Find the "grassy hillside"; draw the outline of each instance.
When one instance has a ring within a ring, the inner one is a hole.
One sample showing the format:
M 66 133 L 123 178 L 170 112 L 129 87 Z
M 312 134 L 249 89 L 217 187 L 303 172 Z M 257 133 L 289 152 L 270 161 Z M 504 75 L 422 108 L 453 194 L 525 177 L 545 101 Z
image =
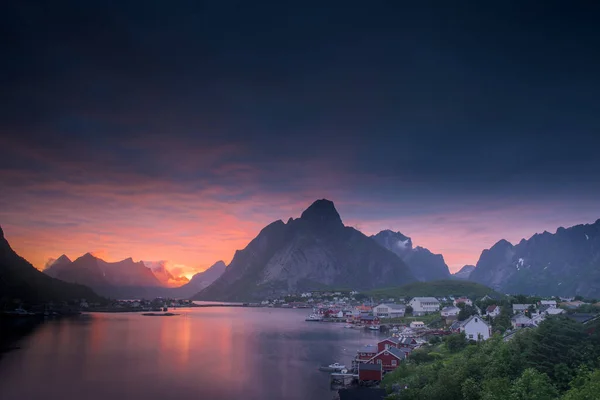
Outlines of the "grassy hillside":
M 466 296 L 472 298 L 481 298 L 487 294 L 491 294 L 500 297 L 504 297 L 489 287 L 474 282 L 454 280 L 439 280 L 441 281 L 417 282 L 398 287 L 385 288 L 372 290 L 364 293 L 375 298 L 386 298 L 390 297 L 397 298 L 421 296 L 443 297 L 448 296 Z

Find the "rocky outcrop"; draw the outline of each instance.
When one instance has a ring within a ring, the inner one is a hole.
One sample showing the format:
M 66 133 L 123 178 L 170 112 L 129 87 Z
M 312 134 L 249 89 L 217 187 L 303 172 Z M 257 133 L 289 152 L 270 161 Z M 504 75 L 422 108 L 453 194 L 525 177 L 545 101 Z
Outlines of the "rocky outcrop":
M 452 275 L 452 277 L 456 279 L 467 280 L 476 267 L 473 265 L 464 265 L 460 270 Z
M 421 281 L 428 281 L 448 279 L 451 276 L 449 270 L 441 254 L 434 254 L 427 249 L 419 246 L 413 248 L 412 239 L 399 232 L 394 232 L 390 230 L 384 230 L 370 237 L 377 242 L 377 243 L 394 253 L 406 263 L 416 278 Z
M 199 300 L 237 301 L 259 299 L 286 293 L 325 288 L 342 288 L 367 289 L 405 284 L 416 280 L 410 270 L 400 258 L 357 230 L 344 225 L 332 201 L 323 199 L 315 202 L 297 219 L 291 219 L 286 223 L 280 220 L 272 223 L 266 227 L 242 250 L 238 250 L 224 273 L 211 285 L 193 297 Z

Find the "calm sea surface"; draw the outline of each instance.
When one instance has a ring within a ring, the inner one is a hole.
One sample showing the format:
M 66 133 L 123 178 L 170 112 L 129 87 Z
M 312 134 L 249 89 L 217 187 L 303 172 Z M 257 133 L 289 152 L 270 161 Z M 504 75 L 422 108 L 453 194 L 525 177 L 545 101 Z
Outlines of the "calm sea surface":
M 138 314 L 92 313 L 73 318 L 47 322 L 17 344 L 22 348 L 5 354 L 0 358 L 0 399 L 36 400 L 71 399 L 107 400 L 134 399 L 186 400 L 191 399 L 224 400 L 283 399 L 330 400 L 334 394 L 329 388 L 329 374 L 317 370 L 319 365 L 337 362 L 349 365 L 359 346 L 375 343 L 380 333 L 343 328 L 344 324 L 305 322 L 304 319 L 311 310 L 223 307 L 176 310 L 182 315 L 171 317 L 145 317 Z

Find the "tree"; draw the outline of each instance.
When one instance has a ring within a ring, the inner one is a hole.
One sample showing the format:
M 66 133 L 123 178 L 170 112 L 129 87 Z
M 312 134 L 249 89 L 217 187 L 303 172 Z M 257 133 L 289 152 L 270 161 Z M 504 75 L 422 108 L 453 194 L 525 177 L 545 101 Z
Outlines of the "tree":
M 455 353 L 465 348 L 468 344 L 464 333 L 458 333 L 460 334 L 455 334 L 444 337 L 444 342 L 446 346 L 451 353 Z
M 472 378 L 467 378 L 462 384 L 461 388 L 463 400 L 480 400 L 481 396 L 480 394 L 481 390 L 479 384 Z
M 477 310 L 472 306 L 464 305 L 466 306 L 461 307 L 460 311 L 458 315 L 458 319 L 459 321 L 463 321 L 473 315 L 477 315 Z
M 510 398 L 510 390 L 511 384 L 509 379 L 505 377 L 500 378 L 493 378 L 485 380 L 482 385 L 481 400 L 505 400 Z
M 555 400 L 558 394 L 547 375 L 532 368 L 527 368 L 522 374 L 514 383 L 511 389 L 511 400 Z
M 580 374 L 572 383 L 572 388 L 563 396 L 562 400 L 596 400 L 600 394 L 600 370 L 595 370 L 593 373 L 585 371 Z
M 413 310 L 412 306 L 408 305 L 407 307 L 406 305 L 405 311 L 405 315 L 412 315 L 413 311 Z

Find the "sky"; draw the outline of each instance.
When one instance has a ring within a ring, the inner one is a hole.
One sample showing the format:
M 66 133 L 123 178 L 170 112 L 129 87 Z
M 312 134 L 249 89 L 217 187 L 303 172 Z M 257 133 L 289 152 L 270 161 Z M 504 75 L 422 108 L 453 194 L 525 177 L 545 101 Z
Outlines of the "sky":
M 371 235 L 388 228 L 412 237 L 413 242 L 443 255 L 452 272 L 476 262 L 482 251 L 504 237 L 513 243 L 545 230 L 555 232 L 557 227 L 593 222 L 600 217 L 600 50 L 600 5 L 589 1 L 422 2 L 150 1 L 91 1 L 37 2 L 27 0 L 0 5 L 3 62 L 0 68 L 0 224 L 13 248 L 39 268 L 64 253 L 73 258 L 90 251 L 105 259 L 164 260 L 179 273 L 188 276 L 220 260 L 227 262 L 271 221 L 296 217 L 317 198 L 333 200 L 345 223 Z

